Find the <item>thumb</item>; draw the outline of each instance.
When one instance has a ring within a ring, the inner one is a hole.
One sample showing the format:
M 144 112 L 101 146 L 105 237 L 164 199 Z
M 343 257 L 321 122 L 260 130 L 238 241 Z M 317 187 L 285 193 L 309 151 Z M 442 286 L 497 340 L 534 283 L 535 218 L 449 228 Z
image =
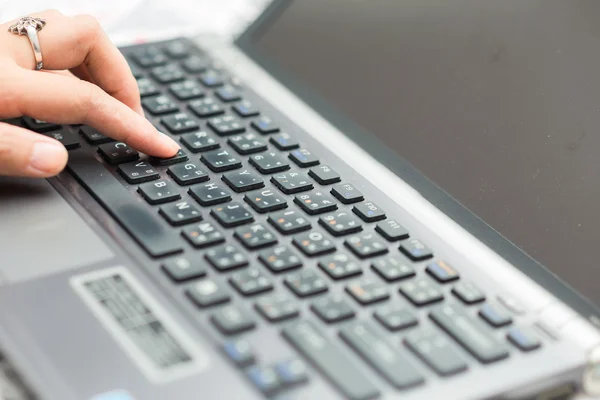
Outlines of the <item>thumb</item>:
M 66 150 L 62 144 L 56 140 L 34 132 L 18 127 L 4 123 L 0 123 L 0 175 L 4 175 L 26 177 L 49 177 L 58 174 L 65 166 L 68 158 Z

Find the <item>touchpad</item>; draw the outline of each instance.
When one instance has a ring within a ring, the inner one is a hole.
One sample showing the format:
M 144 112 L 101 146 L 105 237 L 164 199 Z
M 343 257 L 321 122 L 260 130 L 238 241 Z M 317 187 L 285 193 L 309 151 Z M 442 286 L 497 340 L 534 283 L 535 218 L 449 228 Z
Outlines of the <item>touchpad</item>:
M 113 257 L 113 253 L 66 201 L 56 191 L 45 179 L 14 178 L 0 177 L 0 271 L 2 283 L 11 283 L 36 278 L 103 261 Z

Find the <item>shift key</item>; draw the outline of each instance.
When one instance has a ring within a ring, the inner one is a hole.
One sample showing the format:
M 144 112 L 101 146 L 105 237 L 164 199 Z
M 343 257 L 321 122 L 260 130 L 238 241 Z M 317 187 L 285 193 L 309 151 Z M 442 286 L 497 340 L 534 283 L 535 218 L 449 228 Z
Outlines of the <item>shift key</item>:
M 435 310 L 430 313 L 430 318 L 458 342 L 462 346 L 474 356 L 482 363 L 490 363 L 507 357 L 509 353 L 506 347 L 493 336 L 493 332 L 480 321 L 472 318 L 463 311 L 457 306 L 444 305 Z
M 366 400 L 375 398 L 380 394 L 379 390 L 372 384 L 343 352 L 326 336 L 309 321 L 300 321 L 286 327 L 283 331 L 283 335 L 306 359 L 317 367 L 343 394 L 347 398 L 351 400 Z

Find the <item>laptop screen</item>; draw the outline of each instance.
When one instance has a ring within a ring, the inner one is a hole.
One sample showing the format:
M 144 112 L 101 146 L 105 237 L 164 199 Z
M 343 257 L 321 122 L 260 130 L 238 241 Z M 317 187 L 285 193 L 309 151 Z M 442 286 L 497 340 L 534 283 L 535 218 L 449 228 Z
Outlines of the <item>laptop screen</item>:
M 600 264 L 597 257 L 600 234 L 600 23 L 600 2 L 593 0 L 505 0 L 501 1 L 455 0 L 305 0 L 293 2 L 263 24 L 254 40 L 257 49 L 297 82 L 306 85 L 357 124 L 368 131 L 501 234 L 595 303 L 600 306 Z

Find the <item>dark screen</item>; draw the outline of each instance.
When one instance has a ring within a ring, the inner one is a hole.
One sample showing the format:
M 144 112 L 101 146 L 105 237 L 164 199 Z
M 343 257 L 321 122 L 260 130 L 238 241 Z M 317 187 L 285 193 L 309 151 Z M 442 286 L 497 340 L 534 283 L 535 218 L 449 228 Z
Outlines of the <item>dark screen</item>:
M 302 0 L 293 2 L 258 38 L 258 49 L 302 83 L 309 86 L 358 124 L 376 136 L 480 218 L 595 303 L 600 306 L 600 266 L 597 261 L 600 218 L 600 1 L 594 0 L 401 0 Z

